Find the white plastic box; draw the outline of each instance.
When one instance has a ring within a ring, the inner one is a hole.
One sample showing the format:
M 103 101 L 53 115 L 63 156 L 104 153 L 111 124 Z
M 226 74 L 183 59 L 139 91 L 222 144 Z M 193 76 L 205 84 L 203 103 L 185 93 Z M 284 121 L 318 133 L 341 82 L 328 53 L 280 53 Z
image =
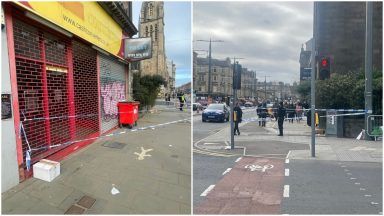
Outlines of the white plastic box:
M 58 176 L 60 175 L 60 163 L 58 162 L 45 159 L 43 159 L 39 162 L 33 165 L 33 174 L 34 178 L 38 178 L 39 179 L 50 182 Z

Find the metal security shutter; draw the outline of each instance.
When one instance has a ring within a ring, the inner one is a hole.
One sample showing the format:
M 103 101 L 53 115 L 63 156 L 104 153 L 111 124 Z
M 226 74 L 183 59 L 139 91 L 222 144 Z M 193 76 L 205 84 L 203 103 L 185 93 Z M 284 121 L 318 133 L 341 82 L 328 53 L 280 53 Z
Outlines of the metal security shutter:
M 125 90 L 126 86 L 125 77 L 125 68 L 123 64 L 112 58 L 104 55 L 100 55 L 100 70 L 101 110 L 101 114 L 102 122 L 101 124 L 103 133 L 117 126 L 118 124 L 118 114 L 117 103 L 122 100 L 125 100 Z

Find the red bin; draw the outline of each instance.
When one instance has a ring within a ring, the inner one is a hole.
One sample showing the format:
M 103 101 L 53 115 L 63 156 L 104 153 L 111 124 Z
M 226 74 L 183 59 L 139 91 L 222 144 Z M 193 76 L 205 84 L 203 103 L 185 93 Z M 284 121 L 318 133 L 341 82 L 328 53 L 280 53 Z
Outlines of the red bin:
M 122 127 L 122 125 L 128 125 L 128 128 L 132 128 L 134 126 L 132 125 L 137 125 L 138 115 L 139 117 L 139 102 L 134 101 L 132 102 L 124 101 L 118 103 L 119 121 L 119 126 Z

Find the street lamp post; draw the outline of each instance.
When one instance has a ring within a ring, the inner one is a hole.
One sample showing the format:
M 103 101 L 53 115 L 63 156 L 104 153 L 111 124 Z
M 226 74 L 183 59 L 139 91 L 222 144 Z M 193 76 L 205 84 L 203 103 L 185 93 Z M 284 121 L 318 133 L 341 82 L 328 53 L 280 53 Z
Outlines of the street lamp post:
M 368 117 L 372 111 L 372 23 L 373 3 L 371 2 L 366 2 L 366 29 L 365 50 L 365 112 L 366 110 L 365 117 L 365 134 L 368 139 L 370 139 L 369 138 L 368 134 L 371 129 L 371 121 L 368 121 Z
M 232 103 L 230 104 L 231 110 L 231 122 L 230 126 L 231 130 L 230 132 L 231 136 L 231 150 L 235 149 L 234 148 L 235 143 L 234 142 L 234 118 L 233 120 L 234 114 L 234 104 L 236 103 L 237 99 L 237 89 L 235 89 L 235 84 L 234 81 L 232 85 L 234 87 L 232 88 L 233 92 Z M 236 62 L 236 59 L 245 59 L 243 58 L 238 58 L 234 57 L 233 75 L 233 79 L 235 76 L 236 64 L 238 64 L 238 62 Z M 235 81 L 235 79 L 232 80 Z

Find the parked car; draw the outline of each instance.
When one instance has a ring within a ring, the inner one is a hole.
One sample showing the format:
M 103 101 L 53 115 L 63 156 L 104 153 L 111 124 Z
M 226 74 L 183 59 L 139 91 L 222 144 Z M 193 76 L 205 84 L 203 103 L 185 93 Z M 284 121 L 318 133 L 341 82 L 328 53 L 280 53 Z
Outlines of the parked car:
M 193 111 L 197 111 L 197 109 L 202 110 L 203 108 L 201 104 L 199 103 L 193 103 Z
M 211 104 L 203 111 L 202 116 L 202 120 L 203 122 L 210 121 L 221 121 L 219 122 L 229 121 L 230 111 L 229 107 L 225 104 Z

